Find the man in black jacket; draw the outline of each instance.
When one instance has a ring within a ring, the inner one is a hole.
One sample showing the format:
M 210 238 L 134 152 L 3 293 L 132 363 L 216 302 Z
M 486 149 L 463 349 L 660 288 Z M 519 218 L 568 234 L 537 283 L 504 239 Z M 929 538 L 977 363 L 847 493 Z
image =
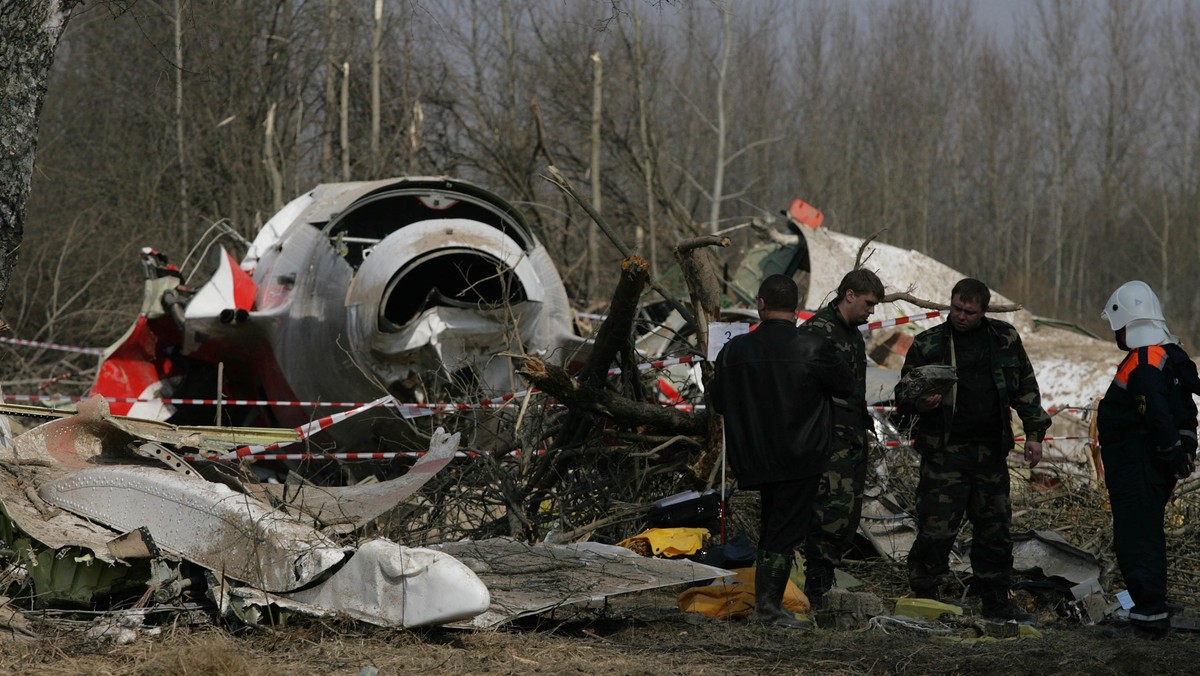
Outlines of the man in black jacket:
M 855 383 L 851 369 L 838 357 L 832 343 L 815 333 L 798 331 L 794 318 L 799 294 L 795 283 L 784 275 L 770 275 L 760 286 L 757 302 L 761 322 L 753 332 L 733 338 L 719 353 L 710 387 L 712 403 L 725 420 L 726 453 L 741 488 L 761 491 L 761 523 L 755 579 L 756 595 L 755 621 L 804 629 L 812 626 L 783 611 L 782 600 L 797 546 L 804 540 L 821 476 L 827 462 L 832 438 L 831 397 L 850 397 Z

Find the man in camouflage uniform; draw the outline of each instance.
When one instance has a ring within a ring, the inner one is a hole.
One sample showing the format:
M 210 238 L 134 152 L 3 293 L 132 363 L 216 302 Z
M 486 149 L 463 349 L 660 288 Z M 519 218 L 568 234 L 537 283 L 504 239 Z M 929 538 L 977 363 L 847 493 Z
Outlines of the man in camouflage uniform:
M 948 557 L 965 514 L 974 528 L 970 557 L 976 588 L 982 599 L 984 618 L 1030 622 L 1033 616 L 1018 609 L 1009 598 L 1012 566 L 1011 510 L 1007 456 L 1014 445 L 1010 408 L 1015 409 L 1024 426 L 1024 457 L 1032 468 L 1042 459 L 1042 441 L 1051 421 L 1041 405 L 1036 376 L 1016 330 L 1010 324 L 985 317 L 991 295 L 985 283 L 970 278 L 959 281 L 952 290 L 949 321 L 919 334 L 908 351 L 902 374 L 926 364 L 948 364 L 956 367 L 958 380 L 947 395 L 931 394 L 915 400 L 897 401 L 901 414 L 917 414 L 915 445 L 921 456 L 917 503 L 918 535 L 908 557 L 909 584 L 918 597 L 937 598 L 944 575 L 948 572 Z
M 803 549 L 805 561 L 805 591 L 814 609 L 822 609 L 824 594 L 833 587 L 835 568 L 857 530 L 860 517 L 867 464 L 868 438 L 874 428 L 866 407 L 866 361 L 865 344 L 859 325 L 865 323 L 884 294 L 884 286 L 873 271 L 858 268 L 844 276 L 837 290 L 837 297 L 804 323 L 802 329 L 820 334 L 832 343 L 839 357 L 854 372 L 854 392 L 849 398 L 833 400 L 834 439 L 829 462 L 822 477 L 813 508 L 813 515 Z

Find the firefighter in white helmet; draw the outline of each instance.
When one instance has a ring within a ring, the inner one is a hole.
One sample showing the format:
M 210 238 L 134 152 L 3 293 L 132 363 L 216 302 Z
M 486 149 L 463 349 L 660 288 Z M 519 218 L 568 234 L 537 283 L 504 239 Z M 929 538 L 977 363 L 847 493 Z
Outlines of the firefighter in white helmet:
M 1118 563 L 1135 606 L 1130 610 L 1131 632 L 1139 638 L 1158 639 L 1165 636 L 1170 628 L 1167 598 L 1167 564 L 1163 523 L 1165 507 L 1178 480 L 1193 473 L 1196 454 L 1197 409 L 1191 394 L 1200 392 L 1196 365 L 1167 328 L 1159 299 L 1146 283 L 1132 280 L 1118 288 L 1108 300 L 1102 315 L 1111 325 L 1117 345 L 1127 353 L 1098 408 L 1097 423 L 1113 519 L 1114 547 Z

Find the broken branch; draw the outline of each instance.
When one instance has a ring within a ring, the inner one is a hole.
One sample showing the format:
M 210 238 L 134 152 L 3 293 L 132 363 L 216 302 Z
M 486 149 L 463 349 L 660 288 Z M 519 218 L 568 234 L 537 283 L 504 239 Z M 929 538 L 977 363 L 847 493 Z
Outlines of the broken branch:
M 582 410 L 619 422 L 626 427 L 647 426 L 666 433 L 693 435 L 703 434 L 708 415 L 700 413 L 687 413 L 653 404 L 632 401 L 615 392 L 603 388 L 587 386 L 571 376 L 562 368 L 546 363 L 537 357 L 526 357 L 518 371 L 531 385 L 549 394 L 569 408 Z

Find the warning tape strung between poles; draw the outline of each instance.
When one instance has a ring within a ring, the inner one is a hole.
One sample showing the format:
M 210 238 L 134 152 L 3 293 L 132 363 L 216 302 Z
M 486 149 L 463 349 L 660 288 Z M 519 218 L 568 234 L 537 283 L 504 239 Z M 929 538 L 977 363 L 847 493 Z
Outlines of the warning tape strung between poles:
M 312 421 L 293 429 L 299 435 L 296 440 L 275 443 L 266 446 L 250 445 L 239 448 L 220 457 L 224 459 L 244 458 L 245 456 L 266 453 L 297 443 L 306 439 L 317 432 L 364 411 L 395 400 L 389 394 L 352 410 L 341 412 Z
M 915 446 L 915 440 L 909 439 L 902 439 L 898 440 L 885 440 L 881 445 L 890 448 L 904 446 Z M 1047 436 L 1042 439 L 1045 441 L 1091 440 L 1091 437 L 1081 436 Z M 1016 437 L 1013 442 L 1023 442 L 1027 439 L 1023 437 Z
M 182 398 L 103 397 L 105 401 L 111 403 L 159 403 L 173 405 L 278 406 L 303 407 L 355 407 L 350 410 L 309 423 L 305 428 L 316 426 L 313 431 L 323 429 L 320 424 L 328 425 L 389 400 L 390 396 L 371 402 L 305 401 Z M 535 388 L 511 393 L 499 397 L 471 403 L 452 402 L 444 403 L 400 403 L 392 400 L 392 406 L 401 411 L 415 411 L 450 412 L 504 407 L 514 398 L 538 392 Z M 949 311 L 932 311 L 926 313 L 872 322 L 859 327 L 863 332 L 943 316 Z M 102 355 L 105 350 L 98 348 L 85 348 L 35 341 L 0 337 L 0 342 L 80 353 Z M 4 401 L 21 402 L 80 402 L 89 398 L 81 396 L 65 396 L 9 394 L 3 396 Z M 699 363 L 707 360 L 701 355 L 685 355 L 680 357 L 645 362 L 636 366 L 641 371 L 664 368 L 675 365 Z M 703 406 L 676 403 L 675 408 L 694 410 Z M 622 374 L 623 369 L 618 367 L 607 371 L 610 376 Z M 872 407 L 879 411 L 893 410 L 889 407 Z
M 240 406 L 280 406 L 303 407 L 354 407 L 363 406 L 365 402 L 309 401 L 284 401 L 262 400 L 177 398 L 102 397 L 107 403 L 158 403 L 178 405 L 217 405 Z M 94 397 L 82 396 L 9 394 L 4 394 L 2 400 L 17 402 L 49 402 L 56 403 L 85 401 Z
M 527 389 L 506 394 L 498 397 L 471 403 L 452 402 L 444 403 L 396 403 L 392 406 L 398 409 L 416 411 L 426 410 L 435 412 L 464 411 L 492 408 L 502 408 L 508 406 L 513 399 L 524 396 L 540 393 L 537 389 Z
M 383 460 L 402 457 L 409 458 L 420 458 L 426 455 L 429 451 L 394 451 L 392 452 L 355 453 L 340 452 L 320 453 L 262 453 L 243 458 L 243 460 Z M 224 461 L 229 459 L 224 456 L 184 455 L 182 459 L 189 462 L 200 461 Z M 452 457 L 459 458 L 476 458 L 484 456 L 484 453 L 472 451 L 456 451 Z M 517 449 L 503 454 L 505 456 L 518 457 L 522 455 L 521 451 Z M 543 455 L 547 452 L 543 449 L 532 452 L 534 455 Z
M 0 337 L 0 343 L 30 347 L 36 347 L 59 351 L 102 356 L 106 348 L 90 347 L 81 347 L 48 342 L 6 337 Z M 948 310 L 943 310 L 872 322 L 859 326 L 861 331 L 866 332 L 877 329 L 895 326 L 911 322 L 940 317 L 948 314 Z M 657 368 L 654 366 L 645 366 L 639 365 L 639 368 Z M 704 358 L 697 358 L 699 362 Z
M 399 457 L 422 457 L 426 452 L 409 452 L 343 453 L 259 453 L 243 459 L 250 460 L 272 460 L 276 461 L 287 460 L 378 460 L 393 459 Z M 228 460 L 228 456 L 221 456 L 211 457 L 199 455 L 184 455 L 183 459 L 189 462 L 209 460 Z M 460 451 L 455 453 L 453 457 L 462 458 L 471 457 L 475 454 Z
M 1046 409 L 1047 413 L 1052 414 L 1067 411 L 1088 411 L 1095 410 L 1091 407 L 1079 406 L 1059 406 Z M 868 406 L 868 411 L 881 412 L 885 413 L 897 411 L 899 407 L 893 406 Z
M 10 344 L 31 347 L 38 347 L 52 350 L 95 355 L 103 355 L 105 349 L 101 348 L 88 348 L 64 345 L 54 343 L 14 338 L 0 337 L 0 343 Z
M 864 333 L 881 328 L 887 328 L 904 324 L 947 316 L 950 312 L 947 310 L 939 310 L 924 313 L 871 322 L 859 326 L 859 330 Z

